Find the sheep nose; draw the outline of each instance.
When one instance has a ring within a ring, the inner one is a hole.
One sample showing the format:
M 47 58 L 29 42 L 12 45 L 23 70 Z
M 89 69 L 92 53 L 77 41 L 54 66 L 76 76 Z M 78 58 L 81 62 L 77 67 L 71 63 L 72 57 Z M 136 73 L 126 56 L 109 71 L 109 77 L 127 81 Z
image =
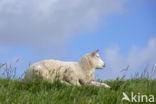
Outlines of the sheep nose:
M 104 67 L 106 67 L 105 63 L 103 66 Z

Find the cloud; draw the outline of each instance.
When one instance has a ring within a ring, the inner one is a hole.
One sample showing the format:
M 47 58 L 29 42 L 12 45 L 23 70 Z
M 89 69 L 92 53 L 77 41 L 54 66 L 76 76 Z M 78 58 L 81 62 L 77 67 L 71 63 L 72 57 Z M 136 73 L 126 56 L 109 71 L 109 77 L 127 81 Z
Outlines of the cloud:
M 120 50 L 119 46 L 115 45 L 114 46 L 109 48 L 104 51 L 104 56 L 103 56 L 107 66 L 106 70 L 101 73 L 103 74 L 98 73 L 97 72 L 97 76 L 99 74 L 99 77 L 105 79 L 113 79 L 121 75 L 122 75 L 121 70 L 125 68 L 129 65 L 129 70 L 127 74 L 129 75 L 127 76 L 131 76 L 130 74 L 134 75 L 135 72 L 139 72 L 139 73 L 143 72 L 144 69 L 148 64 L 150 69 L 151 68 L 154 66 L 156 66 L 156 38 L 151 38 L 148 43 L 144 48 L 140 48 L 136 46 L 133 46 L 129 52 L 127 53 L 129 54 L 123 55 L 120 51 Z
M 75 32 L 82 29 L 88 29 L 96 27 L 103 16 L 105 16 L 115 12 L 122 12 L 124 7 L 125 1 L 126 0 L 64 0 L 45 0 L 47 1 L 39 0 L 1 0 L 0 3 L 0 44 L 4 44 L 21 43 L 28 44 L 32 46 L 39 47 L 51 47 L 57 45 L 61 45 L 68 41 L 74 34 L 77 34 Z

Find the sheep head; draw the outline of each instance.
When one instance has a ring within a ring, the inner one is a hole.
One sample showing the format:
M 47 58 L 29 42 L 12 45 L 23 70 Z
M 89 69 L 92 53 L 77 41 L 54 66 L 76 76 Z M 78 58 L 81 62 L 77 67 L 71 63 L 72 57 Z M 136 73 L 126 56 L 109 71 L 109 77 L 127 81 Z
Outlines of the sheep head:
M 105 66 L 104 62 L 103 62 L 98 53 L 100 51 L 98 50 L 95 51 L 90 53 L 85 55 L 85 57 L 84 55 L 80 61 L 81 65 L 84 67 L 86 68 L 84 69 L 103 69 Z
M 94 65 L 96 69 L 103 69 L 105 66 L 104 62 L 103 62 L 98 53 L 99 52 L 98 48 L 97 50 L 91 53 L 90 54 L 90 55 L 92 62 Z

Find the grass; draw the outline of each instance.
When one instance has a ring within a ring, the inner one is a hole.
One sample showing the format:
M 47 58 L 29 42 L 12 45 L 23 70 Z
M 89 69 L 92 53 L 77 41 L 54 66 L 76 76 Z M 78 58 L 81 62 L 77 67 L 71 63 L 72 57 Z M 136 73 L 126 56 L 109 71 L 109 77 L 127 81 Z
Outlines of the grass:
M 156 80 L 141 79 L 121 80 L 108 81 L 107 83 L 111 86 L 111 89 L 106 89 L 102 87 L 84 86 L 79 87 L 77 86 L 67 86 L 58 82 L 51 84 L 47 82 L 35 81 L 37 82 L 27 82 L 25 83 L 18 80 L 4 79 L 0 79 L 0 104 L 133 104 L 133 103 L 126 101 L 121 102 L 122 96 L 123 98 L 122 92 L 124 92 L 129 95 L 132 91 L 136 94 L 141 93 L 139 94 L 144 94 L 148 95 L 151 94 L 155 96 L 156 96 Z
M 146 96 L 152 95 L 156 98 L 156 80 L 144 77 L 144 75 L 149 76 L 150 75 L 146 75 L 145 71 L 139 76 L 137 73 L 137 76 L 131 79 L 126 80 L 123 78 L 110 81 L 106 81 L 107 84 L 111 86 L 111 89 L 107 89 L 102 87 L 86 86 L 80 86 L 82 87 L 74 86 L 68 86 L 64 84 L 62 84 L 58 82 L 57 81 L 52 84 L 47 82 L 39 81 L 40 80 L 33 82 L 24 82 L 20 79 L 22 78 L 16 79 L 14 77 L 17 71 L 10 71 L 12 70 L 16 70 L 16 67 L 10 66 L 12 65 L 8 66 L 7 64 L 0 64 L 0 69 L 4 68 L 4 72 L 2 72 L 3 77 L 0 78 L 0 104 L 149 104 L 151 103 L 149 102 L 144 102 L 136 103 L 132 102 L 124 101 L 121 100 L 123 96 L 122 93 L 124 92 L 129 96 L 130 96 L 132 92 L 137 95 L 148 95 Z M 156 100 L 155 102 L 150 104 L 155 104 L 156 104 Z

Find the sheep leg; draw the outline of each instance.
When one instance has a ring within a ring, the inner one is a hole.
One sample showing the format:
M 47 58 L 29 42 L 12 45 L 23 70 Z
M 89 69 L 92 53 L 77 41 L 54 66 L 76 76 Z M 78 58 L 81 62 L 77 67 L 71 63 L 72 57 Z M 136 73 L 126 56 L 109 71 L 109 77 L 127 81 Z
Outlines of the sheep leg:
M 106 88 L 110 88 L 110 86 L 105 83 L 101 83 L 101 85 L 102 85 Z
M 76 84 L 77 86 L 81 86 L 80 82 L 77 80 Z
M 81 86 L 81 85 L 77 79 L 76 81 L 72 81 L 71 83 L 77 86 Z
M 104 86 L 106 88 L 110 88 L 110 86 L 105 83 L 101 83 L 96 81 L 93 81 L 89 84 L 92 85 L 100 87 L 98 86 Z
M 74 85 L 81 86 L 79 82 L 78 81 L 74 81 L 66 82 L 68 81 L 61 80 L 60 82 L 64 84 L 69 85 L 73 84 Z
M 71 84 L 65 81 L 61 80 L 60 82 L 63 84 L 70 85 L 71 85 Z
M 78 86 L 82 86 L 81 85 L 78 79 L 73 80 L 75 79 L 73 79 L 69 81 L 70 84 Z

